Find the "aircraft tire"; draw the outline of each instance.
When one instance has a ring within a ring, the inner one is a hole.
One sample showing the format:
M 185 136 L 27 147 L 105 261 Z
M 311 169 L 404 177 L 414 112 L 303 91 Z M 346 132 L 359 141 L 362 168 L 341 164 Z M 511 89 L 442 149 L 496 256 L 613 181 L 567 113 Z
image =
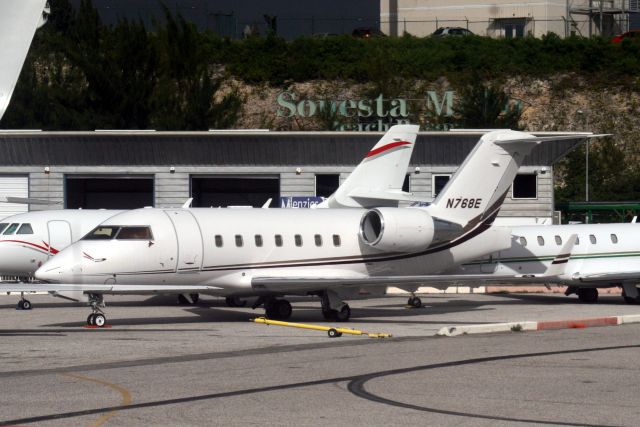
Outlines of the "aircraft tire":
M 336 320 L 336 311 L 334 310 L 324 310 L 323 308 L 322 313 L 322 314 L 325 320 L 329 321 Z
M 103 314 L 99 313 L 95 313 L 93 321 L 94 321 L 94 325 L 98 327 L 104 327 L 104 326 L 106 323 L 106 318 Z
M 177 298 L 177 301 L 179 305 L 185 305 L 189 304 L 189 302 L 185 296 L 181 294 L 179 294 Z
M 92 326 L 94 326 L 95 325 L 94 320 L 95 313 L 91 313 L 87 318 L 87 325 Z
M 22 309 L 26 310 L 30 310 L 32 309 L 32 305 L 30 301 L 25 299 L 23 300 L 22 301 Z
M 335 320 L 339 321 L 340 322 L 344 322 L 349 321 L 351 315 L 351 311 L 349 306 L 348 304 L 344 304 L 340 310 L 335 310 L 336 315 Z
M 193 302 L 193 304 L 197 304 L 197 303 L 199 300 L 199 294 L 197 293 L 191 293 L 190 296 Z
M 624 300 L 627 304 L 640 304 L 640 295 L 636 298 L 628 297 L 623 288 L 622 295 L 622 296 Z
M 577 292 L 579 300 L 584 303 L 596 303 L 598 299 L 598 292 L 597 288 L 580 288 Z
M 407 304 L 412 307 L 415 308 L 421 308 L 422 306 L 422 302 L 420 298 L 418 297 L 410 297 L 408 300 Z
M 288 301 L 283 299 L 279 299 L 274 301 L 266 307 L 265 312 L 267 318 L 275 320 L 287 320 L 291 317 L 292 313 L 292 309 L 291 305 Z
M 19 300 L 17 304 L 17 308 L 18 310 L 22 310 L 23 308 L 23 304 L 24 300 Z
M 228 307 L 245 307 L 247 304 L 247 300 L 244 300 L 238 297 L 227 297 L 226 296 L 225 301 Z

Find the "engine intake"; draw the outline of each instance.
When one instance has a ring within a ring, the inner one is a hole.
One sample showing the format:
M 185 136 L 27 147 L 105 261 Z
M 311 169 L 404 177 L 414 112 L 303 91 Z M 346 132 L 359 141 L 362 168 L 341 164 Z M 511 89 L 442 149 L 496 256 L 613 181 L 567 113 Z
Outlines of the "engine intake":
M 416 208 L 376 208 L 366 212 L 361 219 L 359 233 L 363 243 L 380 250 L 394 252 L 414 252 L 428 247 L 434 241 L 434 220 L 425 210 Z

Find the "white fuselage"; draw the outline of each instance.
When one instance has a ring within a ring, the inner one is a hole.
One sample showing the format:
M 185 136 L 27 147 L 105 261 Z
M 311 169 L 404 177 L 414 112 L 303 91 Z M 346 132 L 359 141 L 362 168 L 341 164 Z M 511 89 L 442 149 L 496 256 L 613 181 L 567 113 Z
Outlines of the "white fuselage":
M 6 226 L 0 226 L 0 276 L 9 276 L 28 277 L 33 276 L 36 270 L 50 258 L 72 243 L 78 240 L 106 219 L 121 212 L 120 210 L 51 210 L 49 211 L 36 211 L 10 216 L 0 222 Z
M 210 285 L 219 289 L 217 295 L 252 294 L 251 279 L 255 277 L 334 277 L 357 278 L 373 276 L 396 276 L 434 273 L 493 251 L 507 248 L 509 244 L 509 230 L 496 230 L 481 223 L 450 243 L 428 247 L 413 253 L 384 252 L 364 244 L 358 233 L 364 209 L 323 209 L 302 211 L 293 209 L 195 209 L 139 209 L 115 216 L 102 223 L 101 227 L 143 226 L 150 227 L 151 238 L 126 240 L 115 239 L 95 240 L 81 240 L 60 253 L 40 268 L 36 274 L 37 278 L 51 282 L 85 284 L 131 284 L 178 285 Z
M 555 257 L 559 255 L 563 244 L 574 234 L 578 236 L 578 240 L 571 251 L 569 260 L 564 271 L 554 282 L 566 284 L 576 284 L 582 276 L 599 274 L 603 274 L 603 283 L 608 281 L 606 276 L 613 276 L 617 273 L 623 273 L 637 271 L 640 264 L 640 224 L 630 223 L 618 224 L 592 224 L 521 226 L 512 228 L 512 240 L 510 249 L 498 251 L 473 262 L 467 263 L 447 272 L 453 274 L 478 274 L 485 273 L 496 276 L 541 274 L 545 272 Z

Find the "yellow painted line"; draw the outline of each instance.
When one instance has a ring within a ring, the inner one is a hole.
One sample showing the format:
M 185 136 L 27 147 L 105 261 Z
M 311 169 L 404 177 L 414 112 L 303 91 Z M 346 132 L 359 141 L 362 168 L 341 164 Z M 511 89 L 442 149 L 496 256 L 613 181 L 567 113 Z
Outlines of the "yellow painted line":
M 280 321 L 268 319 L 260 316 L 259 318 L 251 319 L 252 322 L 265 324 L 266 325 L 271 325 L 289 327 L 304 329 L 323 331 L 327 332 L 333 330 L 341 334 L 360 335 L 365 335 L 372 338 L 384 338 L 391 337 L 391 334 L 383 333 L 371 333 L 350 328 L 337 328 L 325 326 L 309 324 L 297 323 Z
M 86 376 L 70 373 L 64 373 L 62 375 L 85 381 L 93 382 L 113 389 L 117 391 L 121 394 L 122 398 L 121 405 L 127 405 L 131 404 L 132 400 L 130 392 L 125 388 L 119 385 L 115 384 L 102 380 Z M 115 415 L 119 411 L 115 410 L 107 413 L 103 415 L 95 422 L 90 427 L 99 427 L 103 425 L 106 421 Z

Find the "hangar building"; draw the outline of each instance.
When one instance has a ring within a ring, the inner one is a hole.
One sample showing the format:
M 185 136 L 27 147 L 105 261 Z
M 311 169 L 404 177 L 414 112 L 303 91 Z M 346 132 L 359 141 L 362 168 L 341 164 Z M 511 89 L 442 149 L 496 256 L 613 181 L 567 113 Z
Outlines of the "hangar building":
M 281 196 L 329 196 L 383 134 L 356 132 L 279 132 L 257 131 L 167 132 L 125 131 L 89 132 L 0 132 L 0 197 L 13 196 L 47 200 L 50 205 L 31 205 L 31 209 L 74 208 L 98 208 L 179 207 L 191 196 L 195 207 L 213 207 L 235 205 L 261 206 L 271 197 L 271 207 L 278 207 Z M 536 147 L 522 166 L 500 214 L 505 221 L 527 223 L 552 220 L 554 214 L 553 163 L 584 140 L 577 136 L 575 140 L 547 142 Z M 405 189 L 428 200 L 436 195 L 478 141 L 481 132 L 450 132 L 420 132 L 407 175 Z M 0 217 L 28 210 L 28 205 L 0 203 Z

